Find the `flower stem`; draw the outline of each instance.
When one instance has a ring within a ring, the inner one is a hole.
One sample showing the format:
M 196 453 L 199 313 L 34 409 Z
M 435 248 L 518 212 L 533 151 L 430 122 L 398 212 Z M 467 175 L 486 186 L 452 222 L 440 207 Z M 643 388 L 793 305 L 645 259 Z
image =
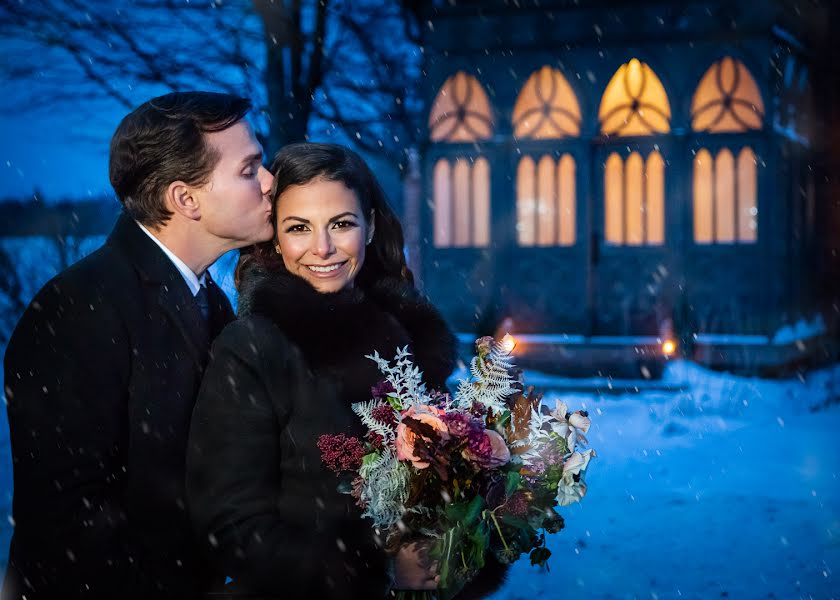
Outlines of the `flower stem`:
M 499 525 L 494 512 L 490 511 L 491 520 L 492 519 L 501 540 L 506 552 L 509 552 L 510 550 L 506 542 Z

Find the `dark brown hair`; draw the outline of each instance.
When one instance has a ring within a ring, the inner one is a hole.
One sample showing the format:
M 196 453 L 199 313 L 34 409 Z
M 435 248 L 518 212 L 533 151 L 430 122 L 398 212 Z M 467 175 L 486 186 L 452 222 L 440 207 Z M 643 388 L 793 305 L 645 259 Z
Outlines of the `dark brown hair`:
M 128 215 L 144 225 L 155 227 L 166 223 L 173 214 L 165 207 L 164 196 L 167 187 L 176 180 L 197 186 L 205 184 L 221 156 L 206 141 L 205 134 L 225 130 L 240 121 L 251 108 L 250 100 L 233 95 L 209 92 L 175 92 L 149 100 L 127 115 L 117 127 L 110 144 L 109 176 L 113 188 Z
M 296 143 L 285 146 L 278 152 L 271 167 L 275 179 L 271 194 L 274 215 L 280 197 L 287 188 L 296 185 L 304 185 L 318 178 L 342 183 L 356 194 L 367 222 L 372 211 L 374 216 L 375 232 L 371 243 L 367 249 L 364 263 L 355 281 L 363 290 L 383 278 L 398 278 L 413 285 L 413 275 L 406 265 L 404 253 L 404 237 L 400 222 L 388 203 L 381 187 L 368 166 L 360 156 L 348 148 L 333 144 L 311 143 Z M 235 279 L 237 286 L 250 268 L 258 267 L 268 271 L 286 270 L 282 257 L 275 252 L 273 239 L 241 251 Z

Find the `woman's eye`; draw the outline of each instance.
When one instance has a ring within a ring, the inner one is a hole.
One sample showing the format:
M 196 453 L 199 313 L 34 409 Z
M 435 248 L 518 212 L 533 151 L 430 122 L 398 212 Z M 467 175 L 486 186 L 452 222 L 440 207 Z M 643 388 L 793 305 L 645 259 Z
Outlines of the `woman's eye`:
M 354 227 L 356 226 L 356 223 L 351 221 L 337 221 L 334 225 L 336 228 L 341 229 L 345 228 Z
M 305 226 L 301 224 L 298 225 L 294 225 L 285 230 L 288 233 L 302 232 L 305 231 Z

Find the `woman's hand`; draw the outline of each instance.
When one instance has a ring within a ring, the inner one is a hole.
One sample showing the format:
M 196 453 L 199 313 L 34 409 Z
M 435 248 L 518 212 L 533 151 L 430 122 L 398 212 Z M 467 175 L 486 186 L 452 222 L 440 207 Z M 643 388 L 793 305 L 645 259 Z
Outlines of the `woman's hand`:
M 437 573 L 438 567 L 437 562 L 428 558 L 429 540 L 423 541 L 415 541 L 401 546 L 394 558 L 394 588 L 406 590 L 436 590 L 440 577 Z

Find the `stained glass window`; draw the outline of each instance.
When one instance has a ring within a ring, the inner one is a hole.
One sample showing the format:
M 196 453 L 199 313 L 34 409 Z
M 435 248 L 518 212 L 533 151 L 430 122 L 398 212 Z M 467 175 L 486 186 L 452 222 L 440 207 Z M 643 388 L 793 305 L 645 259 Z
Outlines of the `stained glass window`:
M 545 66 L 531 75 L 523 87 L 516 102 L 513 113 L 513 121 L 514 135 L 518 138 L 546 139 L 580 135 L 581 111 L 575 94 L 565 77 L 558 70 Z
M 435 165 L 433 175 L 433 238 L 435 247 L 485 247 L 489 244 L 490 216 L 490 163 L 483 157 L 473 161 L 463 158 L 458 158 L 451 162 L 445 158 L 439 159 Z
M 665 233 L 665 166 L 663 158 L 658 151 L 654 151 L 644 160 L 640 153 L 633 151 L 624 162 L 618 153 L 612 153 L 606 161 L 604 175 L 605 204 L 604 209 L 604 223 L 605 241 L 611 245 L 660 245 L 664 243 Z
M 493 119 L 487 94 L 476 78 L 462 71 L 460 71 L 447 79 L 436 96 L 430 114 L 428 123 L 431 140 L 437 142 L 471 142 L 491 138 L 493 131 Z
M 708 150 L 702 149 L 694 156 L 693 189 L 694 241 L 698 244 L 754 243 L 757 238 L 757 168 L 755 155 L 751 148 L 745 147 L 739 152 L 737 160 L 729 149 L 723 148 L 714 159 Z
M 743 63 L 730 57 L 725 57 L 712 65 L 702 77 L 692 100 L 691 109 L 692 126 L 694 130 L 714 133 L 733 132 L 742 132 L 763 127 L 764 106 L 757 83 Z
M 627 136 L 646 135 L 669 132 L 671 113 L 667 94 L 660 80 L 649 66 L 634 58 L 620 67 L 609 82 L 602 98 L 599 110 L 599 119 L 601 126 L 601 131 L 604 135 Z
M 549 155 L 542 156 L 536 165 L 533 159 L 527 155 L 520 161 L 517 171 L 517 240 L 519 246 L 570 246 L 575 244 L 576 197 L 575 168 L 574 158 L 570 154 L 565 154 L 557 161 Z

